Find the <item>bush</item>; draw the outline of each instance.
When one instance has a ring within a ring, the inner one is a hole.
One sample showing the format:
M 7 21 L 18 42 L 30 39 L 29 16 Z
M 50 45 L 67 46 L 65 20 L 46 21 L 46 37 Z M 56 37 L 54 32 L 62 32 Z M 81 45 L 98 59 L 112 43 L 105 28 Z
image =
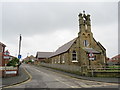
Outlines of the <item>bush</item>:
M 32 60 L 29 60 L 27 61 L 32 63 Z
M 8 62 L 7 66 L 12 66 L 16 67 L 19 63 L 19 59 L 17 58 L 13 58 L 12 60 Z
M 24 62 L 26 63 L 26 64 L 34 62 L 32 60 L 28 60 Z

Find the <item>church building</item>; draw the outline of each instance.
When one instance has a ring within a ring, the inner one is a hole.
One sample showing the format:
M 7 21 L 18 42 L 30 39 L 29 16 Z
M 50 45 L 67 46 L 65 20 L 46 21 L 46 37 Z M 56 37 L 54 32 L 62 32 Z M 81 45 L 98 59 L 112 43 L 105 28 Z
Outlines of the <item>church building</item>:
M 77 37 L 60 47 L 54 52 L 48 57 L 50 58 L 46 58 L 46 61 L 47 63 L 56 64 L 54 63 L 58 64 L 62 64 L 75 65 L 84 66 L 82 65 L 89 66 L 99 66 L 106 65 L 106 49 L 102 46 L 100 42 L 98 42 L 94 39 L 93 34 L 91 31 L 91 23 L 90 16 L 88 13 L 86 16 L 85 12 L 78 14 L 79 18 L 79 32 Z

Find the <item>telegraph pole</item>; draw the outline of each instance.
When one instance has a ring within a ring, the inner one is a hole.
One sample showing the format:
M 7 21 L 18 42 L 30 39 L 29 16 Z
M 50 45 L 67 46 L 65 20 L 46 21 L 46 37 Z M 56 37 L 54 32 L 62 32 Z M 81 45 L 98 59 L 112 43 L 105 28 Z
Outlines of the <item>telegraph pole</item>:
M 20 33 L 19 44 L 19 48 L 18 59 L 22 58 L 21 57 L 20 50 L 21 52 L 21 43 L 22 37 Z

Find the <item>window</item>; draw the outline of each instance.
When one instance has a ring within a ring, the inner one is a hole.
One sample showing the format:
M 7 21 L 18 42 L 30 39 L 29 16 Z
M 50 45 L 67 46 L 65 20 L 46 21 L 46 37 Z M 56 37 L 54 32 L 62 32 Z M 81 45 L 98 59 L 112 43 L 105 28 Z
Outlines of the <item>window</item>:
M 89 42 L 86 40 L 85 39 L 83 43 L 85 47 L 88 47 L 89 46 Z
M 62 57 L 62 63 L 65 63 L 64 54 Z
M 77 62 L 77 57 L 75 49 L 72 53 L 72 62 Z
M 58 58 L 58 63 L 60 63 L 60 55 Z
M 87 30 L 87 28 L 88 28 L 86 24 L 85 25 L 85 30 Z
M 54 61 L 52 58 L 52 63 L 53 65 Z
M 55 58 L 55 63 L 57 63 L 56 59 Z

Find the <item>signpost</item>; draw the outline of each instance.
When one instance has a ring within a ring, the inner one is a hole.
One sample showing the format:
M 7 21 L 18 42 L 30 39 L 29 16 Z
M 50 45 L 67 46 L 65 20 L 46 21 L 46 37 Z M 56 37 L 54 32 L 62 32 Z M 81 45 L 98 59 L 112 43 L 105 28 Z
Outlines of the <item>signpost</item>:
M 6 60 L 9 60 L 10 59 L 10 55 L 8 54 L 10 54 L 8 50 L 4 52 L 4 57 L 2 57 Z
M 92 52 L 93 51 L 91 51 L 88 56 L 89 56 L 89 60 L 95 60 L 94 55 Z
M 91 75 L 94 76 L 94 75 L 92 67 L 90 68 L 91 63 L 90 62 L 94 60 L 95 60 L 94 53 L 93 55 L 92 51 L 88 54 L 89 60 L 89 67 L 91 70 Z
M 91 50 L 89 54 L 88 53 L 89 65 L 89 69 L 91 64 L 90 61 L 93 60 L 94 60 L 94 55 Z
M 20 64 L 20 61 L 21 57 L 22 57 L 20 53 L 21 49 L 21 43 L 22 37 L 20 33 L 19 44 L 19 50 L 18 57 L 19 61 L 18 68 Z
M 22 56 L 20 55 L 18 55 L 18 59 L 21 59 Z

